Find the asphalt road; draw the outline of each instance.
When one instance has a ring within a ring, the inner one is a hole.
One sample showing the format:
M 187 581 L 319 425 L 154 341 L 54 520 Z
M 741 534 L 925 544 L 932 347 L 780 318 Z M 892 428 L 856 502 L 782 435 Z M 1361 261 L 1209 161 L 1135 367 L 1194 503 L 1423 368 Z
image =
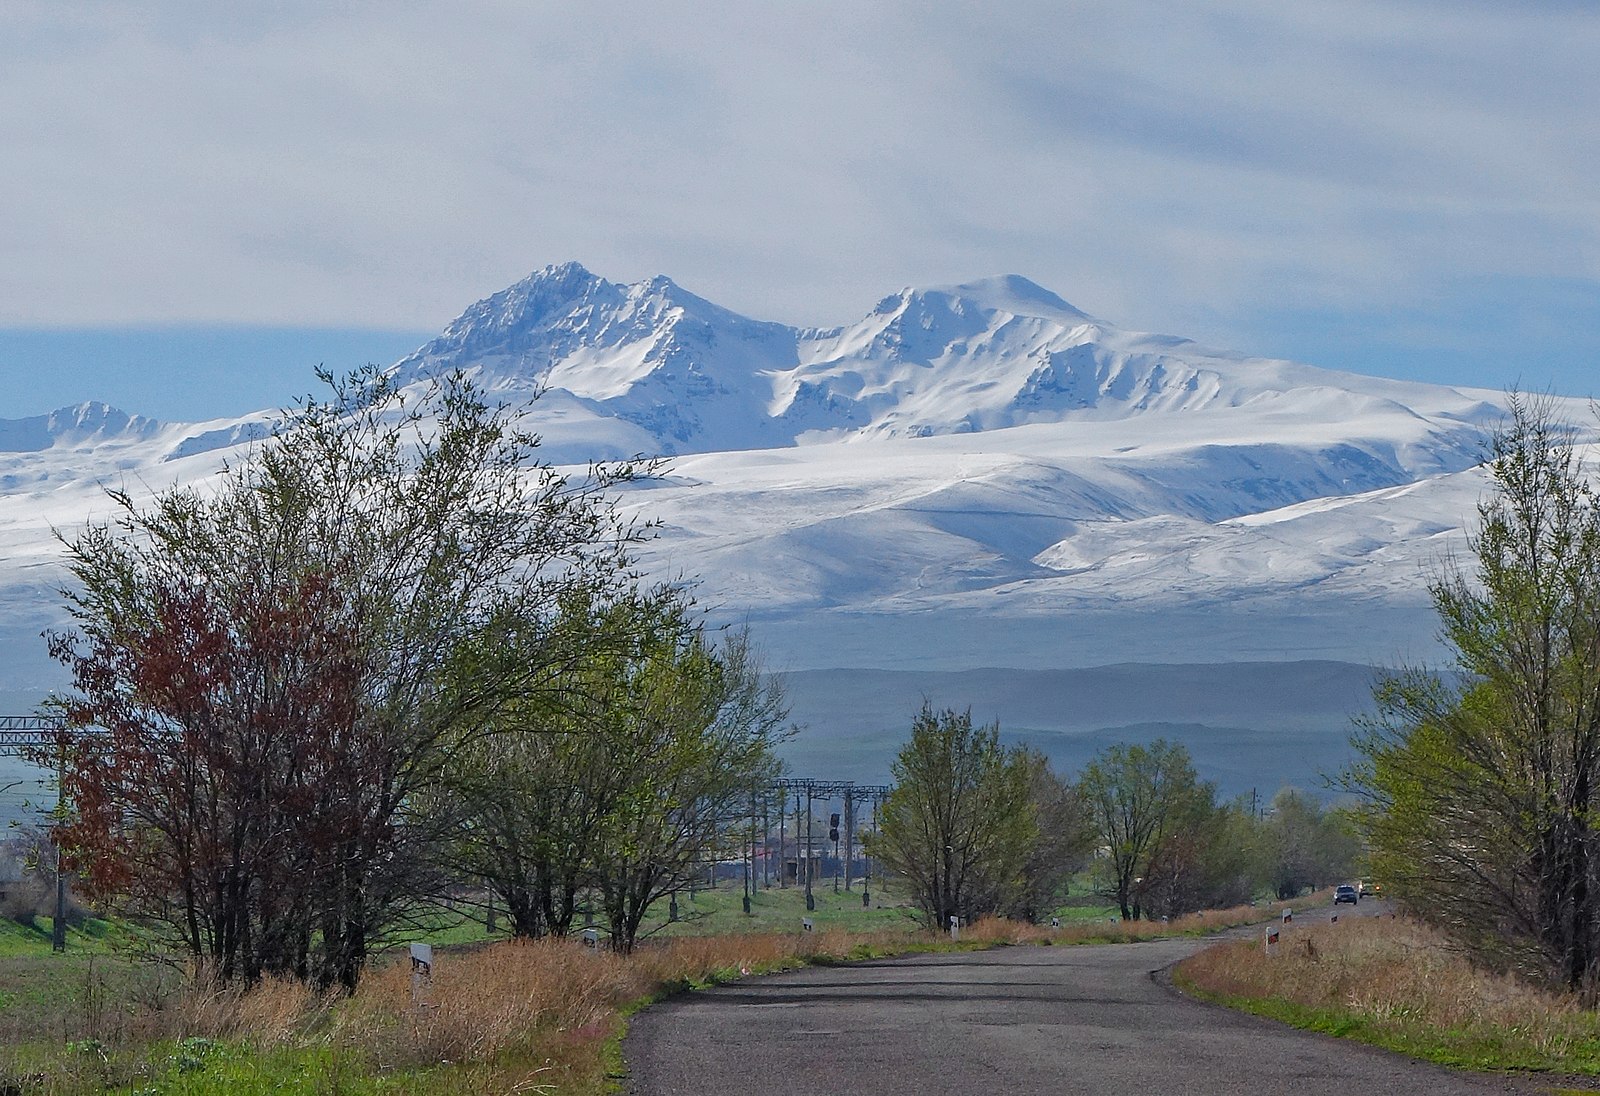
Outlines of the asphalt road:
M 629 1092 L 641 1096 L 713 1096 L 734 1094 L 830 1096 L 1026 1096 L 1072 1092 L 1099 1094 L 1295 1094 L 1317 1093 L 1430 1094 L 1540 1091 L 1526 1080 L 1456 1073 L 1355 1043 L 1307 1033 L 1187 998 L 1173 990 L 1158 972 L 1203 946 L 1205 941 L 1173 940 L 1124 945 L 1002 948 L 965 954 L 915 956 L 752 979 L 676 998 L 636 1015 L 624 1046 Z M 1296 920 L 1325 919 L 1328 911 L 1297 911 Z

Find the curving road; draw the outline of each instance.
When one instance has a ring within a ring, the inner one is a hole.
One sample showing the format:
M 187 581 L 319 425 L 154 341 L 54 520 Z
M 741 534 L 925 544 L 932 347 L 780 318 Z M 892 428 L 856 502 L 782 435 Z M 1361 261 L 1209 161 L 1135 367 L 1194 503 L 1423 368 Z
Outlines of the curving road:
M 1456 1073 L 1350 1042 L 1311 1034 L 1182 997 L 1157 972 L 1205 945 L 1205 941 L 1174 940 L 1125 945 L 1003 948 L 966 954 L 915 956 L 752 979 L 674 999 L 635 1016 L 623 1050 L 630 1072 L 627 1091 L 638 1096 L 733 1096 L 737 1094 L 827 1096 L 1030 1096 L 1065 1092 L 1266 1096 L 1314 1092 L 1434 1094 L 1541 1091 L 1528 1080 Z

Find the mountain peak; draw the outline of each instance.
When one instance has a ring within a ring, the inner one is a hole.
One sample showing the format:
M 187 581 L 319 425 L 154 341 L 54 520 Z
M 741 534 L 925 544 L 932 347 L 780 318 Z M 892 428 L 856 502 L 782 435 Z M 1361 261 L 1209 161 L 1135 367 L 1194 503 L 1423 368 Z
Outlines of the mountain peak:
M 13 420 L 0 420 L 0 452 L 37 452 L 59 445 L 79 446 L 120 441 L 138 440 L 152 436 L 161 429 L 161 422 L 142 416 L 133 416 L 101 401 L 91 400 L 57 409 L 45 415 Z
M 583 298 L 598 288 L 612 284 L 592 273 L 576 260 L 562 263 L 547 265 L 511 286 L 478 303 L 478 307 L 511 301 L 537 303 L 545 308 L 558 307 Z
M 954 285 L 928 287 L 923 293 L 938 293 L 974 302 L 986 310 L 1003 311 L 1026 316 L 1037 316 L 1077 323 L 1090 322 L 1093 318 L 1071 305 L 1056 294 L 1021 275 L 1007 274 L 987 277 Z
M 453 366 L 496 355 L 518 358 L 541 339 L 541 334 L 551 323 L 558 323 L 594 296 L 620 298 L 619 288 L 592 273 L 575 261 L 545 266 L 512 285 L 474 303 L 446 327 L 442 334 L 399 362 L 395 367 L 398 374 L 409 381 L 425 374 L 438 364 Z
M 607 281 L 573 261 L 543 267 L 517 284 L 472 305 L 439 337 L 395 366 L 405 382 L 443 369 L 468 367 L 487 389 L 509 392 L 532 389 L 558 393 L 546 407 L 567 399 L 562 428 L 581 434 L 580 420 L 633 451 L 684 453 L 794 445 L 839 436 L 926 436 L 1077 419 L 1104 420 L 1157 412 L 1229 407 L 1302 389 L 1350 391 L 1357 400 L 1373 386 L 1287 363 L 1252 362 L 1176 340 L 1126 332 L 1098 321 L 1023 275 L 1003 274 L 950 285 L 906 288 L 885 298 L 861 321 L 837 328 L 805 329 L 750 319 L 698 296 L 662 274 L 629 283 Z
M 668 308 L 675 307 L 706 314 L 714 314 L 719 317 L 731 317 L 748 322 L 745 317 L 739 316 L 686 289 L 665 274 L 657 274 L 649 278 L 625 287 L 628 294 L 642 300 L 652 300 Z
M 545 281 L 564 282 L 578 280 L 592 280 L 597 277 L 577 260 L 570 260 L 560 263 L 548 264 L 529 275 L 524 282 Z

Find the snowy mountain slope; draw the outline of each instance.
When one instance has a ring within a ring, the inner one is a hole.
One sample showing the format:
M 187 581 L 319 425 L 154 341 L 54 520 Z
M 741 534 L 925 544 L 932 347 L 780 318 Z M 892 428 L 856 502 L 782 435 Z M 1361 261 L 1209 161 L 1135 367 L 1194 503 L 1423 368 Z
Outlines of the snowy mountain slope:
M 1092 435 L 1063 439 L 1061 430 L 1027 426 L 986 435 L 987 450 L 975 450 L 970 438 L 902 439 L 678 458 L 668 482 L 629 494 L 628 506 L 665 522 L 664 536 L 645 553 L 660 569 L 702 574 L 720 604 L 747 602 L 763 611 L 850 607 L 897 613 L 957 603 L 975 611 L 1029 611 L 1096 603 L 1159 605 L 1227 600 L 1248 593 L 1291 591 L 1334 580 L 1371 595 L 1419 590 L 1444 542 L 1457 546 L 1484 482 L 1476 469 L 1408 479 L 1396 444 L 1362 437 L 1325 447 L 1286 435 L 1235 447 L 1216 442 L 1096 455 Z
M 670 476 L 626 489 L 624 508 L 664 525 L 642 556 L 655 575 L 700 577 L 703 601 L 722 618 L 772 622 L 765 641 L 779 660 L 801 665 L 1014 665 L 1136 657 L 1161 646 L 1165 662 L 1288 657 L 1373 661 L 1391 652 L 1369 649 L 1375 632 L 1417 636 L 1428 569 L 1459 545 L 1484 480 L 1475 469 L 1483 429 L 1503 414 L 1498 394 L 1365 377 L 1206 349 L 1187 340 L 1119 331 L 1019 276 L 892 293 L 857 323 L 822 331 L 748 319 L 659 278 L 620 286 L 571 263 L 547 268 L 469 308 L 437 338 L 394 366 L 402 382 L 421 384 L 442 369 L 465 368 L 498 399 L 529 406 L 526 422 L 544 437 L 546 458 L 569 464 L 656 451 L 675 455 Z M 270 428 L 270 412 L 200 424 L 164 424 L 87 404 L 36 419 L 0 421 L 0 676 L 37 663 L 37 630 L 58 617 L 59 547 L 52 533 L 106 512 L 105 486 L 141 493 L 206 479 L 225 458 Z M 1575 423 L 1592 421 L 1576 400 L 1563 410 Z
M 0 420 L 0 453 L 18 453 L 37 452 L 56 447 L 87 448 L 99 445 L 148 439 L 161 429 L 161 424 L 147 418 L 131 416 L 100 402 L 87 402 L 76 406 L 60 409 L 47 415 L 17 420 Z

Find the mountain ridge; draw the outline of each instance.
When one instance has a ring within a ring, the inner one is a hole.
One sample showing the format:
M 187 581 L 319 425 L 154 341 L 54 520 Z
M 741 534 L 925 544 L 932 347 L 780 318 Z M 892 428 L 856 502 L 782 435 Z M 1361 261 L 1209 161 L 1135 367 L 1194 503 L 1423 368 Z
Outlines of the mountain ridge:
M 45 414 L 16 419 L 0 419 L 0 453 L 37 452 L 57 446 L 83 446 L 112 441 L 150 438 L 162 429 L 164 424 L 148 417 L 130 414 L 103 402 L 91 400 L 58 408 Z
M 1012 664 L 1033 663 L 1033 646 L 1085 612 L 1120 614 L 1118 651 L 1172 650 L 1158 623 L 1175 612 L 1216 612 L 1229 622 L 1216 653 L 1273 649 L 1363 662 L 1370 626 L 1328 626 L 1322 639 L 1296 631 L 1318 615 L 1414 621 L 1431 559 L 1457 545 L 1482 487 L 1480 438 L 1504 412 L 1499 393 L 1342 373 L 1211 349 L 1182 338 L 1122 331 L 1017 274 L 892 292 L 855 323 L 811 329 L 746 318 L 660 276 L 620 285 L 571 262 L 546 267 L 469 307 L 437 336 L 391 367 L 401 383 L 422 383 L 441 369 L 467 369 L 493 398 L 528 407 L 523 424 L 541 436 L 543 458 L 563 466 L 661 452 L 673 457 L 670 475 L 621 489 L 623 514 L 660 520 L 661 536 L 639 547 L 643 568 L 657 577 L 698 576 L 704 601 L 718 618 L 785 621 L 780 637 L 806 666 L 852 646 L 843 634 L 917 636 L 873 621 L 962 620 L 968 625 L 928 640 L 930 660 L 959 665 L 961 637 L 979 617 L 1025 622 L 994 632 Z M 199 480 L 272 427 L 271 411 L 195 424 L 158 423 L 94 403 L 0 426 L 0 600 L 23 612 L 60 577 L 55 529 L 70 529 L 104 508 L 103 483 L 133 484 L 135 496 Z
M 885 297 L 862 320 L 832 328 L 804 328 L 751 319 L 696 296 L 663 275 L 626 285 L 608 281 L 573 262 L 549 266 L 466 309 L 441 335 L 395 365 L 401 379 L 416 380 L 443 369 L 467 368 L 492 392 L 562 391 L 570 401 L 570 414 L 629 423 L 665 455 L 775 447 L 861 437 L 921 437 L 1084 418 L 1117 418 L 1149 411 L 1182 411 L 1276 399 L 1316 387 L 1409 406 L 1431 398 L 1436 415 L 1478 424 L 1499 411 L 1492 394 L 1355 375 L 1207 349 L 1188 339 L 1122 331 L 1077 309 L 1050 291 L 1018 275 L 1001 275 L 951 286 L 909 287 Z

